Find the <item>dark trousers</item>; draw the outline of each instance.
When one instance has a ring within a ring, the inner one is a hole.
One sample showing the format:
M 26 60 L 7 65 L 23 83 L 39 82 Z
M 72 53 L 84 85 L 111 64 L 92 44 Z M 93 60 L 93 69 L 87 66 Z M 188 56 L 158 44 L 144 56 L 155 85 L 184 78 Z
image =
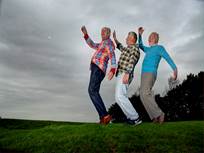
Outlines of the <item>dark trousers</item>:
M 101 97 L 99 93 L 101 83 L 105 76 L 105 73 L 96 65 L 95 64 L 91 63 L 91 72 L 89 85 L 88 89 L 89 95 L 99 115 L 100 119 L 106 115 L 108 114 L 106 110 L 105 106 Z

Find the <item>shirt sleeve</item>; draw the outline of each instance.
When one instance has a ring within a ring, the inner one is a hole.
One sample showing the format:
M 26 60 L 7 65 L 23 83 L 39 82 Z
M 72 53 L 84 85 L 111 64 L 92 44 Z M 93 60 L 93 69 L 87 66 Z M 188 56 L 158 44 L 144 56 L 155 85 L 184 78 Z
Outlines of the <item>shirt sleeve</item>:
M 162 46 L 161 45 L 160 53 L 161 55 L 167 62 L 171 67 L 173 70 L 177 69 L 177 68 L 174 62 L 170 56 L 167 52 L 165 48 Z
M 119 44 L 118 42 L 117 47 L 121 52 L 123 51 L 125 47 L 123 47 L 123 46 L 120 42 Z
M 84 34 L 84 39 L 85 39 L 87 44 L 88 44 L 90 48 L 97 50 L 99 46 L 99 43 L 97 43 L 93 42 L 89 36 L 88 35 L 87 33 L 85 36 Z
M 136 49 L 135 47 L 134 51 L 133 49 L 130 57 L 129 63 L 127 67 L 127 73 L 130 73 L 128 74 L 132 73 L 132 71 L 135 65 L 138 61 L 140 57 L 140 54 L 138 46 Z
M 110 71 L 114 73 L 112 74 L 115 74 L 116 68 L 116 58 L 114 50 L 115 50 L 114 44 L 109 44 L 107 48 L 108 50 L 109 58 L 111 62 L 111 70 Z
M 139 41 L 138 39 L 139 44 L 139 48 L 145 52 L 146 52 L 148 47 L 144 46 L 142 39 L 142 37 L 143 36 L 139 35 Z

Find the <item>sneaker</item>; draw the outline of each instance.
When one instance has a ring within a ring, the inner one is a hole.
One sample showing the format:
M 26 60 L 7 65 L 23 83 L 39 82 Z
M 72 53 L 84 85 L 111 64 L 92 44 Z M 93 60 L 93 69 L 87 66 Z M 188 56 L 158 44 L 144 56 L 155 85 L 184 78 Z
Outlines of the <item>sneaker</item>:
M 154 122 L 152 123 L 156 123 L 154 124 L 158 123 L 158 119 L 156 118 L 155 117 L 152 121 Z
M 135 119 L 137 120 L 133 120 L 127 119 L 127 123 L 131 125 L 138 125 L 142 123 L 142 120 L 139 118 Z

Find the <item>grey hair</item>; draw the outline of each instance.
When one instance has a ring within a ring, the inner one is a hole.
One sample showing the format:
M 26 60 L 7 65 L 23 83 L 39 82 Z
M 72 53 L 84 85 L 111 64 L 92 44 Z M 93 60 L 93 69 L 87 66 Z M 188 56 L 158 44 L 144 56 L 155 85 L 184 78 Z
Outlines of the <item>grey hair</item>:
M 110 36 L 111 34 L 111 29 L 108 27 L 105 27 L 101 28 L 106 30 L 108 35 Z

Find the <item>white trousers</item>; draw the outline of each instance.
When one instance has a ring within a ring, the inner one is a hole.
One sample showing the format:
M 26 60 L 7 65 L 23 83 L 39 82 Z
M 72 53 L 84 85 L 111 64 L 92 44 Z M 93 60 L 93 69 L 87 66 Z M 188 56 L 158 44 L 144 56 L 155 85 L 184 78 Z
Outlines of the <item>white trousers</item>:
M 139 116 L 138 114 L 131 103 L 128 98 L 128 90 L 129 84 L 123 84 L 123 77 L 125 73 L 121 73 L 123 74 L 118 74 L 117 79 L 115 91 L 115 99 L 117 103 L 120 107 L 124 113 L 126 115 L 127 119 L 134 120 L 138 118 Z

